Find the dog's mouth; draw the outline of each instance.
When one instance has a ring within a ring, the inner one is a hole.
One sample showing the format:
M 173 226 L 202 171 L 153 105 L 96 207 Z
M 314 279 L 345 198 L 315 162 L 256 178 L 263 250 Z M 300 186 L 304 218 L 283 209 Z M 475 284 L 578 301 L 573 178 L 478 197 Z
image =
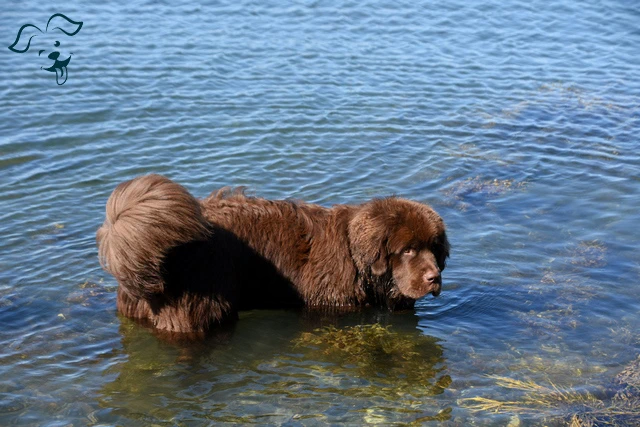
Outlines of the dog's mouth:
M 434 282 L 430 284 L 428 286 L 426 294 L 430 294 L 434 297 L 438 297 L 440 295 L 442 288 L 442 283 L 441 279 L 439 279 Z
M 70 55 L 66 60 L 60 61 L 56 59 L 51 67 L 47 68 L 43 68 L 45 71 L 54 72 L 56 73 L 56 81 L 59 86 L 65 83 L 68 77 L 67 67 L 71 59 Z
M 398 287 L 399 292 L 406 297 L 416 300 L 430 294 L 434 297 L 438 297 L 441 292 L 441 284 L 438 280 L 438 282 L 429 284 L 425 284 L 415 287 L 411 287 L 407 289 L 403 289 L 402 287 Z

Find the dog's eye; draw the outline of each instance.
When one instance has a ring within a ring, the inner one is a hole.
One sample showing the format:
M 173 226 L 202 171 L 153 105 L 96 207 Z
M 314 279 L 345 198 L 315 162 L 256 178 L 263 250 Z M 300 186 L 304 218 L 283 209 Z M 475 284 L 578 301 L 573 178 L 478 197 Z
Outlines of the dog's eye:
M 403 250 L 403 255 L 408 256 L 415 256 L 416 252 L 416 250 L 412 248 L 407 248 Z
M 59 41 L 55 41 L 54 45 L 55 47 L 59 47 L 60 46 L 60 42 Z

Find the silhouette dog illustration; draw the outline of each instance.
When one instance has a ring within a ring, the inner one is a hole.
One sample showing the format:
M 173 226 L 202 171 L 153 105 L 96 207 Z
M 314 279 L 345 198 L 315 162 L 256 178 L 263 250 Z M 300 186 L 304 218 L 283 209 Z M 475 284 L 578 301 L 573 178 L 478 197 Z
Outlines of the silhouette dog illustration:
M 67 80 L 68 76 L 68 72 L 67 68 L 71 60 L 72 52 L 63 57 L 61 40 L 64 35 L 71 37 L 76 35 L 82 27 L 83 23 L 74 21 L 62 14 L 56 13 L 50 17 L 44 31 L 32 24 L 26 24 L 21 27 L 13 44 L 8 47 L 11 51 L 18 53 L 26 53 L 30 48 L 33 40 L 34 46 L 38 46 L 38 56 L 44 56 L 54 62 L 48 68 L 40 67 L 46 71 L 56 73 L 56 81 L 58 85 L 63 85 Z

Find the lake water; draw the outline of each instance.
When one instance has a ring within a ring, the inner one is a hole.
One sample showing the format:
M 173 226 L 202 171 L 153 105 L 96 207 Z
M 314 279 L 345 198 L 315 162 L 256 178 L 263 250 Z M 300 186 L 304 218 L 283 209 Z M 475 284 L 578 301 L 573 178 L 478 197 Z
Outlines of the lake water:
M 3 47 L 0 92 L 0 425 L 154 425 L 283 424 L 288 426 L 365 423 L 431 425 L 563 425 L 575 421 L 636 425 L 640 420 L 640 383 L 620 383 L 618 373 L 631 369 L 640 352 L 640 154 L 640 10 L 634 1 L 389 1 L 201 2 L 132 0 L 101 3 L 21 0 L 0 5 L 0 41 L 9 47 L 24 23 L 44 29 L 51 14 L 60 13 L 84 25 L 75 36 L 57 35 L 63 52 L 73 52 L 65 84 L 58 85 L 45 47 L 38 46 L 51 32 L 35 37 L 28 52 L 17 53 Z M 260 197 L 301 199 L 327 206 L 395 194 L 431 204 L 447 222 L 452 249 L 440 298 L 426 297 L 409 313 L 362 312 L 343 317 L 317 316 L 294 311 L 243 312 L 237 326 L 202 342 L 168 342 L 115 313 L 115 280 L 100 269 L 95 241 L 108 195 L 119 182 L 147 172 L 165 173 L 201 198 L 222 185 L 244 185 Z

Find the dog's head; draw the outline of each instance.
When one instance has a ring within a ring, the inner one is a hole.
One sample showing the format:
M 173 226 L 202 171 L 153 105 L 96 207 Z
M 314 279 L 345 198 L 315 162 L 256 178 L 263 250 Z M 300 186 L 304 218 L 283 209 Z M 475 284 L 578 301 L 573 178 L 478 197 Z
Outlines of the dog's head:
M 415 300 L 430 293 L 437 297 L 441 291 L 442 282 L 441 273 L 445 268 L 450 248 L 443 220 L 434 210 L 423 204 L 394 197 L 372 201 L 362 206 L 350 221 L 348 230 L 351 253 L 357 268 L 361 274 L 381 279 L 380 283 L 387 283 L 391 278 L 391 289 L 386 290 L 391 298 L 399 296 Z
M 44 31 L 32 24 L 25 24 L 19 30 L 14 43 L 8 48 L 17 53 L 25 53 L 30 50 L 38 50 L 38 57 L 48 59 L 48 63 L 40 68 L 46 71 L 52 72 L 56 74 L 56 81 L 59 86 L 66 82 L 68 76 L 67 67 L 71 59 L 73 53 L 65 50 L 62 41 L 67 37 L 71 37 L 77 34 L 82 27 L 83 23 L 74 21 L 62 14 L 54 14 L 49 19 Z

